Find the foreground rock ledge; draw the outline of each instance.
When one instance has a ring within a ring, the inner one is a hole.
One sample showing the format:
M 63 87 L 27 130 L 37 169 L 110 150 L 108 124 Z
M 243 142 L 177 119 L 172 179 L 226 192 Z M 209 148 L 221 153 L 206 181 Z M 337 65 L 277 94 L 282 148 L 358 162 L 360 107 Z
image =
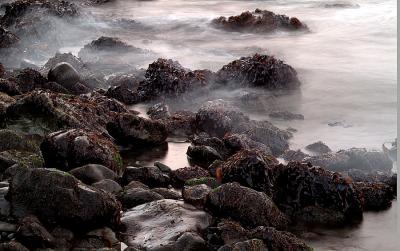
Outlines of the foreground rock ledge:
M 164 199 L 141 205 L 133 208 L 124 213 L 121 219 L 122 225 L 125 231 L 122 235 L 125 243 L 130 247 L 144 248 L 147 250 L 183 250 L 180 242 L 188 241 L 189 244 L 195 242 L 201 245 L 202 240 L 200 232 L 204 230 L 210 225 L 211 217 L 206 212 L 198 210 L 193 206 L 177 200 Z M 191 232 L 190 238 L 183 235 Z

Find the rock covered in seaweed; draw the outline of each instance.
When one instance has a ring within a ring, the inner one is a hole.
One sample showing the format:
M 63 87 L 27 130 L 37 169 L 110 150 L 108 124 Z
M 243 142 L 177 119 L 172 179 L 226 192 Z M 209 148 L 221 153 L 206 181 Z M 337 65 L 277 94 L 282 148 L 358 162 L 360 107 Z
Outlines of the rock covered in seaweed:
M 45 137 L 45 138 L 41 145 L 41 150 L 47 167 L 51 167 L 66 171 L 88 164 L 99 164 L 103 165 L 117 173 L 122 173 L 122 161 L 117 148 L 110 139 L 96 133 L 79 129 L 71 129 L 52 133 Z
M 264 33 L 279 30 L 308 30 L 307 26 L 295 17 L 290 17 L 283 15 L 279 15 L 267 10 L 256 9 L 254 12 L 246 11 L 237 16 L 232 16 L 228 18 L 222 16 L 218 18 L 212 20 L 212 25 L 217 28 L 222 29 L 229 31 L 248 32 Z

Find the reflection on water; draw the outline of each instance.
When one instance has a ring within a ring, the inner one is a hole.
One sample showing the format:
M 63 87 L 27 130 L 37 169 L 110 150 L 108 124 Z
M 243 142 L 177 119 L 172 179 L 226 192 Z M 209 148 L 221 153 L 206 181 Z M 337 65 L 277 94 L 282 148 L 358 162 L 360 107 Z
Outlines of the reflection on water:
M 386 211 L 380 212 L 368 212 L 364 213 L 364 220 L 359 226 L 351 228 L 351 227 L 339 229 L 319 229 L 315 229 L 312 231 L 316 234 L 306 241 L 317 251 L 335 251 L 342 250 L 351 251 L 368 250 L 391 251 L 399 250 L 398 244 L 397 227 L 397 201 L 394 201 L 392 207 Z

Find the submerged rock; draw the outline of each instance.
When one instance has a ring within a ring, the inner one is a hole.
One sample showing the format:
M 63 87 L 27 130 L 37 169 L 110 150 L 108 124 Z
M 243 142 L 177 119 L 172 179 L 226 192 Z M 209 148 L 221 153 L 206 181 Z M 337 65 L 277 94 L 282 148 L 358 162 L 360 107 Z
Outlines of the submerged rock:
M 347 171 L 351 169 L 357 169 L 370 172 L 377 171 L 390 172 L 393 166 L 392 162 L 383 152 L 373 151 L 368 151 L 364 148 L 352 148 L 347 150 L 341 150 L 335 153 L 328 153 L 317 156 L 313 156 L 305 158 L 304 161 L 310 162 L 314 165 L 323 166 L 330 170 L 335 171 Z
M 98 164 L 103 165 L 117 173 L 122 173 L 122 160 L 117 148 L 109 139 L 99 134 L 92 132 L 79 129 L 73 129 L 69 130 L 59 131 L 46 136 L 41 145 L 41 150 L 47 167 L 52 167 L 68 171 L 74 168 L 89 164 Z M 92 168 L 89 165 L 88 168 Z
M 124 42 L 120 39 L 115 37 L 110 37 L 102 36 L 95 40 L 94 40 L 90 43 L 85 45 L 78 55 L 80 58 L 85 53 L 92 51 L 113 51 L 128 52 L 136 49 L 138 49 Z
M 14 216 L 21 217 L 31 214 L 35 215 L 43 222 L 49 224 L 57 224 L 79 230 L 83 228 L 88 229 L 103 225 L 114 226 L 119 220 L 119 215 L 120 207 L 116 200 L 109 194 L 91 187 L 85 185 L 81 183 L 75 178 L 67 173 L 53 169 L 47 169 L 37 168 L 35 169 L 20 169 L 11 180 L 9 192 L 7 196 L 11 204 L 11 211 Z
M 222 29 L 229 31 L 248 32 L 270 32 L 275 31 L 279 29 L 284 30 L 308 30 L 307 26 L 295 17 L 290 18 L 284 15 L 278 15 L 268 10 L 264 10 L 256 9 L 254 12 L 246 11 L 237 16 L 232 16 L 228 18 L 222 16 L 216 19 L 211 20 L 214 27 Z
M 272 226 L 280 229 L 285 228 L 288 223 L 288 220 L 284 214 L 278 209 L 274 203 L 265 193 L 256 191 L 250 188 L 241 186 L 237 183 L 228 183 L 220 186 L 209 193 L 206 206 L 211 212 L 217 216 L 230 217 L 241 222 L 243 225 L 251 227 L 262 226 Z
M 269 117 L 274 118 L 285 120 L 304 120 L 304 116 L 305 115 L 292 113 L 288 111 L 274 111 L 269 114 Z
M 243 57 L 228 64 L 223 66 L 216 74 L 216 82 L 222 85 L 245 87 L 261 87 L 268 90 L 287 89 L 296 89 L 300 86 L 300 82 L 297 77 L 297 73 L 291 66 L 286 64 L 282 61 L 277 59 L 272 56 L 256 54 L 248 57 Z
M 147 144 L 152 145 L 164 143 L 168 135 L 165 126 L 161 123 L 157 121 L 149 120 L 135 115 L 130 113 L 125 113 L 119 115 L 115 120 L 107 125 L 107 128 L 110 134 L 118 141 L 122 143 L 135 145 L 136 144 Z
M 306 222 L 334 225 L 341 225 L 362 220 L 362 206 L 356 191 L 351 182 L 339 174 L 326 170 L 322 168 L 296 162 L 291 162 L 287 165 L 278 165 L 274 167 L 274 184 L 273 199 L 279 208 L 294 220 Z
M 202 231 L 206 229 L 210 224 L 212 218 L 206 212 L 198 210 L 193 206 L 180 201 L 165 199 L 141 205 L 131 209 L 124 213 L 121 219 L 122 225 L 124 230 L 121 235 L 124 242 L 130 247 L 143 248 L 147 250 L 185 250 L 178 247 L 192 246 L 188 244 L 195 242 L 197 243 L 202 242 L 200 236 Z M 184 246 L 182 241 L 187 238 L 192 240 Z M 187 234 L 193 234 L 197 238 L 188 238 Z
M 332 151 L 326 144 L 321 141 L 317 141 L 319 142 L 316 142 L 306 146 L 305 149 L 310 151 L 319 155 L 327 153 L 332 152 Z

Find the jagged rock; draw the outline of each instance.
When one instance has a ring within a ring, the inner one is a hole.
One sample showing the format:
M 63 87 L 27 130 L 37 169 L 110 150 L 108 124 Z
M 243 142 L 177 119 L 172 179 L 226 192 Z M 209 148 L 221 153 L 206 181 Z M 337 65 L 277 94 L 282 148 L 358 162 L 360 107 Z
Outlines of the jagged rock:
M 195 131 L 195 114 L 191 112 L 187 111 L 179 111 L 172 114 L 168 117 L 161 119 L 160 122 L 164 124 L 168 132 L 168 135 L 173 136 L 181 136 L 185 137 L 191 135 L 193 135 Z
M 288 220 L 284 214 L 278 209 L 274 203 L 265 193 L 256 191 L 250 188 L 241 186 L 237 183 L 228 183 L 220 186 L 209 193 L 206 205 L 209 210 L 216 216 L 230 217 L 241 222 L 243 225 L 251 227 L 262 226 L 272 226 L 278 228 L 278 229 L 285 228 L 288 223 Z
M 327 153 L 332 152 L 332 151 L 326 144 L 321 141 L 317 141 L 319 142 L 316 142 L 306 146 L 305 149 L 310 151 L 319 155 Z
M 50 248 L 54 247 L 54 242 L 55 242 L 54 238 L 46 229 L 36 217 L 32 215 L 29 215 L 23 218 L 22 218 L 19 224 L 17 235 L 17 239 L 25 246 L 31 249 L 44 248 Z
M 213 148 L 209 146 L 200 145 L 198 146 L 189 146 L 187 150 L 187 154 L 192 162 L 206 168 L 216 160 L 222 160 L 222 156 Z
M 301 161 L 305 158 L 310 156 L 309 155 L 304 153 L 299 149 L 295 151 L 293 150 L 289 150 L 285 151 L 283 155 L 282 156 L 284 160 L 289 161 Z
M 86 86 L 86 85 L 82 83 L 81 76 L 71 64 L 64 62 L 62 62 L 57 64 L 49 70 L 48 75 L 48 80 L 51 81 L 55 82 L 59 84 L 70 92 L 77 95 L 87 93 L 91 90 Z
M 254 12 L 246 11 L 237 16 L 232 16 L 228 18 L 222 16 L 216 19 L 211 20 L 214 27 L 222 29 L 229 31 L 248 32 L 271 32 L 279 29 L 288 30 L 304 30 L 308 29 L 306 25 L 301 22 L 300 20 L 295 17 L 290 18 L 284 15 L 278 15 L 268 10 L 264 10 L 256 9 Z
M 364 210 L 370 210 L 377 211 L 386 209 L 390 207 L 392 203 L 392 201 L 395 197 L 392 187 L 382 183 L 368 182 L 355 182 L 354 185 L 356 190 L 359 192 Z
M 41 169 L 43 168 L 29 169 L 19 169 L 12 179 L 7 197 L 10 202 L 12 215 L 18 217 L 22 217 L 32 213 L 40 219 L 43 223 L 52 224 L 56 224 L 74 229 L 90 229 L 100 225 L 115 226 L 113 225 L 119 222 L 120 205 L 110 194 L 85 185 L 69 174 L 55 169 Z
M 305 115 L 292 113 L 288 111 L 274 111 L 269 114 L 269 117 L 278 119 L 287 120 L 304 120 L 304 116 Z
M 194 178 L 198 178 L 210 176 L 209 172 L 206 170 L 198 166 L 189 166 L 191 167 L 178 168 L 180 169 L 173 170 L 171 176 L 174 184 L 179 187 L 183 186 L 186 181 Z
M 104 179 L 102 180 L 92 184 L 92 186 L 98 189 L 101 189 L 105 191 L 110 193 L 115 194 L 119 193 L 122 189 L 122 188 L 118 183 L 113 180 L 108 179 Z
M 260 153 L 254 151 L 242 150 L 233 155 L 219 166 L 222 174 L 222 183 L 237 182 L 244 186 L 249 187 L 258 191 L 262 191 L 268 195 L 272 195 L 272 172 L 271 167 L 279 163 L 273 156 L 271 156 Z
M 167 137 L 167 132 L 165 126 L 161 123 L 157 121 L 148 120 L 135 115 L 130 113 L 125 113 L 119 115 L 114 122 L 110 122 L 107 126 L 109 133 L 118 141 L 122 143 L 129 144 L 149 144 L 151 145 L 164 143 Z
M 200 185 L 186 186 L 182 189 L 182 194 L 184 201 L 189 203 L 193 205 L 197 208 L 202 209 L 206 203 L 207 197 L 211 189 L 210 187 L 204 184 L 198 184 Z
M 261 87 L 268 90 L 285 89 L 296 89 L 300 86 L 300 82 L 297 77 L 297 73 L 291 66 L 286 64 L 282 61 L 277 59 L 272 56 L 256 54 L 248 57 L 243 57 L 224 66 L 216 73 L 216 82 L 222 85 L 245 87 Z
M 151 119 L 162 119 L 170 116 L 169 110 L 168 106 L 164 103 L 157 103 L 149 108 L 147 112 L 147 113 Z
M 41 150 L 47 167 L 52 167 L 67 171 L 88 164 L 99 164 L 107 167 L 117 173 L 122 173 L 122 160 L 117 148 L 110 140 L 109 138 L 96 133 L 79 129 L 72 129 L 70 130 L 65 130 L 52 133 L 45 137 L 45 138 L 41 145 Z M 92 168 L 91 165 L 85 168 Z
M 209 226 L 212 218 L 206 212 L 198 210 L 193 206 L 180 201 L 165 199 L 141 205 L 131 209 L 124 213 L 121 219 L 124 231 L 122 233 L 122 241 L 130 247 L 141 247 L 147 250 L 185 250 L 178 247 L 193 246 L 185 243 L 183 240 L 191 236 L 186 236 L 188 233 L 199 234 Z M 190 244 L 195 239 L 196 243 L 201 242 L 201 238 L 191 238 Z
M 97 93 L 93 93 L 89 96 L 74 96 L 35 90 L 25 95 L 16 102 L 7 107 L 6 114 L 10 124 L 15 120 L 22 119 L 27 120 L 31 123 L 29 127 L 37 131 L 38 134 L 45 134 L 69 127 L 85 129 L 101 133 L 106 133 L 106 125 L 115 119 L 118 114 L 124 112 L 129 112 L 127 108 L 116 100 L 110 99 Z
M 164 197 L 159 194 L 148 189 L 138 188 L 129 188 L 131 189 L 121 191 L 118 195 L 118 199 L 121 203 L 123 206 L 123 208 L 127 209 L 135 207 L 152 201 L 164 199 Z
M 151 187 L 166 187 L 168 186 L 170 182 L 170 178 L 169 174 L 162 171 L 157 167 L 127 167 L 124 172 L 122 178 L 122 179 L 123 184 L 128 184 L 133 181 L 139 181 Z
M 390 172 L 393 166 L 391 161 L 384 153 L 376 151 L 368 151 L 364 148 L 352 148 L 347 150 L 342 150 L 335 153 L 328 153 L 317 156 L 312 156 L 304 159 L 304 161 L 310 162 L 314 165 L 322 166 L 330 170 L 335 171 L 346 171 L 352 169 L 359 169 L 365 171 L 377 171 Z
M 71 170 L 68 172 L 84 183 L 90 185 L 97 182 L 107 179 L 111 180 L 115 180 L 119 177 L 116 173 L 105 166 L 97 164 L 88 164 Z
M 273 171 L 274 183 L 273 199 L 279 208 L 294 220 L 316 223 L 335 225 L 346 224 L 350 222 L 356 222 L 362 219 L 362 206 L 356 191 L 350 181 L 339 174 L 332 172 L 320 167 L 313 167 L 306 164 L 295 162 L 290 162 L 287 166 L 279 165 L 275 166 Z

